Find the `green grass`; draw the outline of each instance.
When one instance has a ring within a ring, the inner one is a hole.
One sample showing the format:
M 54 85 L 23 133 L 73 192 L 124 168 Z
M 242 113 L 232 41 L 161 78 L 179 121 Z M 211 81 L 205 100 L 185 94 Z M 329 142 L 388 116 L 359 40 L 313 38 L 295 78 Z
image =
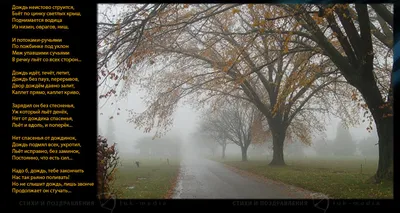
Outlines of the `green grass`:
M 113 185 L 116 190 L 117 190 L 119 199 L 162 199 L 167 197 L 174 185 L 179 171 L 180 159 L 170 159 L 170 165 L 167 166 L 166 159 L 140 159 L 140 168 L 136 167 L 133 159 L 123 159 L 121 163 L 122 165 L 117 169 L 116 180 Z M 130 189 L 127 187 L 135 187 Z
M 371 182 L 370 179 L 376 171 L 377 167 L 377 159 L 351 158 L 332 158 L 328 159 L 314 158 L 286 159 L 288 166 L 282 167 L 272 167 L 268 166 L 269 160 L 251 159 L 247 162 L 241 162 L 239 157 L 231 157 L 224 160 L 217 159 L 221 162 L 239 169 L 243 170 L 275 180 L 306 189 L 311 191 L 323 193 L 332 198 L 343 199 L 393 199 L 393 182 L 387 181 L 377 184 Z M 363 166 L 361 174 L 361 163 Z

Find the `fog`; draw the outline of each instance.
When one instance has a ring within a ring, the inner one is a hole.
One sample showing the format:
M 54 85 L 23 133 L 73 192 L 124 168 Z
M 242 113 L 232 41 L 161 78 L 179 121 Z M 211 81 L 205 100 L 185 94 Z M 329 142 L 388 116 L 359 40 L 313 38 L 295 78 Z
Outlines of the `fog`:
M 136 151 L 134 147 L 139 139 L 143 137 L 153 137 L 154 131 L 148 133 L 144 133 L 143 130 L 136 129 L 134 124 L 127 122 L 129 115 L 128 110 L 133 110 L 138 113 L 144 111 L 146 108 L 141 98 L 146 94 L 134 91 L 125 99 L 113 102 L 111 98 L 107 103 L 98 109 L 98 124 L 99 134 L 108 135 L 107 127 L 110 121 L 115 125 L 115 137 L 117 144 L 117 146 L 121 154 L 126 154 L 133 153 Z M 184 143 L 190 140 L 188 137 L 190 133 L 195 131 L 198 118 L 198 114 L 188 106 L 182 106 L 177 109 L 175 113 L 173 126 L 166 136 L 178 135 Z M 116 115 L 119 107 L 120 114 Z M 100 100 L 99 105 L 100 107 L 102 105 Z M 113 119 L 109 119 L 112 115 Z
M 154 134 L 154 130 L 148 133 L 144 133 L 143 129 L 136 129 L 134 124 L 127 122 L 129 115 L 128 110 L 133 110 L 138 113 L 143 112 L 146 108 L 142 98 L 146 96 L 146 92 L 142 92 L 136 87 L 132 87 L 126 98 L 120 100 L 116 99 L 99 100 L 98 107 L 98 126 L 99 134 L 107 136 L 111 132 L 107 130 L 110 121 L 114 127 L 114 135 L 117 146 L 121 154 L 131 155 L 137 151 L 134 147 L 139 139 L 147 136 L 152 137 Z M 185 148 L 186 152 L 190 152 L 194 149 L 192 140 L 190 135 L 198 131 L 198 126 L 200 119 L 201 112 L 197 111 L 186 105 L 180 104 L 174 114 L 173 125 L 171 129 L 166 136 L 174 135 L 179 136 Z M 318 138 L 314 138 L 312 146 L 302 146 L 306 155 L 315 155 L 315 145 L 320 137 L 327 141 L 331 141 L 335 139 L 336 135 L 336 128 L 341 119 L 331 116 L 326 124 L 326 131 Z M 117 15 L 128 9 L 127 5 L 115 5 L 111 8 L 107 5 L 98 5 L 98 22 L 107 21 L 100 13 L 105 12 L 108 14 L 107 20 L 111 22 L 116 22 L 120 17 Z M 373 122 L 373 131 L 369 133 L 366 129 L 369 123 L 365 122 L 355 126 L 350 126 L 349 131 L 354 142 L 359 143 L 363 143 L 368 138 L 376 135 L 375 127 Z M 231 155 L 240 154 L 240 148 L 234 144 L 228 144 L 226 151 L 226 155 Z M 105 89 L 101 86 L 99 93 Z M 251 151 L 252 147 L 251 145 L 248 150 Z
M 145 104 L 141 98 L 147 94 L 133 88 L 130 94 L 125 98 L 121 100 L 112 98 L 106 101 L 99 99 L 98 118 L 98 128 L 99 134 L 107 136 L 110 132 L 108 128 L 110 121 L 115 128 L 114 135 L 120 155 L 134 156 L 138 150 L 134 148 L 141 137 L 154 137 L 154 130 L 148 133 L 144 133 L 144 130 L 136 129 L 134 124 L 127 122 L 129 115 L 128 110 L 133 110 L 139 113 L 146 109 Z M 190 107 L 192 106 L 180 104 L 173 116 L 174 117 L 173 126 L 170 131 L 166 134 L 166 137 L 173 136 L 179 136 L 182 142 L 183 147 L 186 152 L 185 156 L 191 156 L 199 152 L 193 145 L 192 134 L 198 131 L 198 125 L 201 119 L 201 112 Z M 367 123 L 362 123 L 359 125 L 349 127 L 349 131 L 353 140 L 357 143 L 363 143 L 365 139 L 371 136 L 376 136 L 375 127 L 371 133 L 367 131 Z M 326 127 L 325 135 L 320 135 L 327 141 L 336 139 L 336 129 L 338 124 L 341 120 L 332 116 L 330 121 Z M 311 146 L 302 145 L 305 155 L 310 156 L 316 156 L 315 144 L 320 142 L 315 138 Z M 226 155 L 239 155 L 241 152 L 240 147 L 234 144 L 228 144 L 226 150 Z M 221 147 L 217 146 L 216 156 L 220 156 Z M 202 154 L 210 155 L 212 152 L 206 151 Z M 254 146 L 250 146 L 248 151 L 251 152 Z
M 126 97 L 122 99 L 117 98 L 105 99 L 99 99 L 98 108 L 98 130 L 100 135 L 108 136 L 114 131 L 113 139 L 117 144 L 118 149 L 121 154 L 131 156 L 138 151 L 135 147 L 139 139 L 145 137 L 151 137 L 155 134 L 154 129 L 147 133 L 142 129 L 137 129 L 134 124 L 126 121 L 130 116 L 127 110 L 132 110 L 138 113 L 143 112 L 146 108 L 143 98 L 147 94 L 136 87 L 132 87 Z M 193 139 L 191 135 L 198 131 L 201 112 L 192 109 L 191 106 L 180 103 L 173 115 L 173 124 L 166 136 L 170 136 L 179 137 L 186 153 L 199 154 L 197 147 L 193 145 Z M 312 144 L 308 146 L 303 144 L 294 149 L 301 149 L 305 155 L 315 156 L 318 143 L 327 143 L 334 141 L 336 137 L 337 126 L 341 121 L 339 118 L 331 116 L 327 121 L 325 126 L 326 131 L 312 139 Z M 372 137 L 376 139 L 376 133 L 374 123 L 372 132 L 367 132 L 368 123 L 366 122 L 358 125 L 350 126 L 349 131 L 353 142 L 357 143 L 357 150 L 354 155 L 360 155 L 359 144 L 366 143 L 371 143 L 367 139 Z M 127 9 L 126 5 L 119 5 L 109 8 L 108 5 L 98 5 L 98 22 L 116 22 L 121 17 L 117 16 Z M 234 144 L 228 144 L 225 151 L 227 155 L 236 155 L 241 153 L 240 147 Z M 250 145 L 248 151 L 253 152 L 251 151 L 258 148 L 253 145 Z M 217 153 L 221 152 L 221 147 L 216 145 Z M 284 148 L 285 155 L 288 155 L 289 148 Z M 102 15 L 103 11 L 108 14 L 107 19 Z M 99 92 L 104 91 L 104 87 L 100 87 Z M 108 130 L 111 124 L 114 130 Z
M 392 98 L 391 94 L 392 46 L 393 23 L 388 19 L 393 14 L 391 5 L 334 5 L 327 7 L 312 5 L 230 4 L 111 4 L 98 6 L 97 44 L 98 128 L 97 150 L 99 191 L 101 197 L 174 199 L 185 198 L 247 198 L 277 199 L 282 198 L 321 198 L 327 201 L 331 198 L 393 198 L 391 182 L 393 173 L 392 154 Z M 340 29 L 331 24 L 336 22 L 346 28 Z M 344 34 L 356 39 L 342 40 Z M 379 127 L 379 143 L 375 126 Z M 351 29 L 361 30 L 360 34 Z

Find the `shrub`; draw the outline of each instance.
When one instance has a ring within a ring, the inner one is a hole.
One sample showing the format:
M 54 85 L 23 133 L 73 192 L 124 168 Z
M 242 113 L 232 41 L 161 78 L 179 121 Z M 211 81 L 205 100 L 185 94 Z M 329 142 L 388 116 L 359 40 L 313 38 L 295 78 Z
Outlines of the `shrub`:
M 104 136 L 99 135 L 97 139 L 97 158 L 98 166 L 97 171 L 98 191 L 97 191 L 99 199 L 107 199 L 116 194 L 116 192 L 112 189 L 112 185 L 115 180 L 116 168 L 119 162 L 119 157 L 117 149 L 116 151 L 115 143 L 109 147 L 107 142 L 107 138 L 103 137 Z

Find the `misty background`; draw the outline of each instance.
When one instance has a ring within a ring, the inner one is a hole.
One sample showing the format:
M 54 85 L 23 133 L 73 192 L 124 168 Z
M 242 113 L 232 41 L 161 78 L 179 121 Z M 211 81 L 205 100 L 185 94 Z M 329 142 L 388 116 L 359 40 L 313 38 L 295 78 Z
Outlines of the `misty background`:
M 152 137 L 154 134 L 154 130 L 148 133 L 144 133 L 143 130 L 136 129 L 133 123 L 126 122 L 129 115 L 128 110 L 133 110 L 138 113 L 143 111 L 147 108 L 141 98 L 146 95 L 137 88 L 133 87 L 131 93 L 124 99 L 117 99 L 99 100 L 98 107 L 98 134 L 107 135 L 112 134 L 108 129 L 109 125 L 114 125 L 114 136 L 117 143 L 117 147 L 121 155 L 130 155 L 134 154 L 138 151 L 135 147 L 139 139 L 146 137 Z M 186 105 L 180 104 L 175 113 L 173 126 L 166 136 L 179 136 L 184 146 L 190 149 L 190 146 L 193 145 L 193 140 L 190 135 L 197 131 L 200 120 L 200 112 Z M 368 123 L 366 122 L 356 126 L 349 127 L 349 131 L 354 142 L 359 143 L 365 143 L 364 140 L 370 137 L 376 137 L 376 133 L 375 126 L 373 126 L 373 131 L 369 132 L 366 130 Z M 337 127 L 341 120 L 332 116 L 331 116 L 326 127 L 325 136 L 321 135 L 326 141 L 335 139 L 336 135 Z M 316 138 L 315 138 L 312 145 L 309 147 L 305 145 L 302 146 L 306 155 L 312 156 L 316 155 L 315 148 L 316 144 L 322 142 Z M 226 154 L 240 154 L 240 148 L 234 144 L 229 144 L 226 150 Z M 251 152 L 252 147 L 250 147 L 248 152 Z M 377 145 L 375 150 L 378 150 Z
M 146 96 L 145 92 L 140 91 L 138 87 L 132 86 L 129 94 L 124 98 L 98 99 L 98 134 L 108 136 L 112 133 L 116 142 L 119 153 L 123 156 L 133 157 L 138 151 L 135 147 L 139 139 L 146 137 L 152 137 L 155 133 L 153 130 L 146 134 L 143 130 L 135 128 L 134 124 L 126 121 L 130 117 L 128 111 L 132 110 L 137 113 L 143 112 L 146 108 L 145 104 L 142 97 Z M 186 148 L 187 152 L 193 149 L 193 139 L 190 134 L 197 132 L 201 118 L 200 119 L 201 112 L 194 109 L 187 105 L 182 104 L 182 100 L 174 114 L 174 121 L 173 126 L 166 136 L 179 137 L 182 144 Z M 296 146 L 296 150 L 302 148 L 306 155 L 312 156 L 316 155 L 315 149 L 318 143 L 325 143 L 334 141 L 336 137 L 337 126 L 341 121 L 341 119 L 331 116 L 327 121 L 325 126 L 326 130 L 324 134 L 319 136 L 319 138 L 314 138 L 311 146 L 304 145 Z M 365 122 L 355 126 L 350 126 L 349 129 L 353 142 L 359 144 L 364 143 L 371 143 L 371 141 L 366 142 L 366 139 L 372 137 L 378 141 L 377 134 L 374 121 L 372 124 L 373 129 L 370 133 L 366 129 L 369 125 L 367 120 Z M 111 6 L 98 4 L 98 21 L 105 21 L 102 12 L 109 14 L 108 21 L 116 22 L 120 13 L 129 9 L 125 4 Z M 226 155 L 235 154 L 240 154 L 240 147 L 234 144 L 228 144 L 226 150 Z M 358 144 L 357 149 L 355 155 L 360 155 Z M 250 152 L 255 147 L 251 145 L 248 151 Z M 378 151 L 378 146 L 375 146 L 377 157 Z M 98 93 L 105 89 L 100 87 Z M 220 146 L 216 146 L 218 150 L 222 148 Z M 109 130 L 110 125 L 113 126 L 111 130 Z M 117 94 L 120 92 L 117 88 Z M 218 157 L 219 151 L 216 151 Z
M 322 198 L 326 200 L 341 198 L 393 198 L 393 124 L 392 97 L 390 75 L 392 69 L 393 49 L 393 5 L 385 4 L 364 5 L 356 4 L 309 5 L 233 4 L 145 4 L 112 4 L 98 5 L 98 64 L 98 103 L 97 176 L 99 197 L 176 199 L 185 198 Z M 353 39 L 343 41 L 343 35 Z M 267 178 L 262 184 L 259 178 Z M 337 27 L 335 21 L 342 24 Z

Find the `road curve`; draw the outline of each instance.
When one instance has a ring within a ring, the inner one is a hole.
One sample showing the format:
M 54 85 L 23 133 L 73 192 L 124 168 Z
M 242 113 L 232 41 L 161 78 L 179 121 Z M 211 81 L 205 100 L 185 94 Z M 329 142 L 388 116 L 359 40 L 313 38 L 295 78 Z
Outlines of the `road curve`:
M 236 172 L 220 163 L 206 159 L 200 158 L 185 158 L 181 164 L 181 169 L 173 196 L 171 197 L 174 199 L 286 199 L 309 198 L 310 192 L 290 186 L 272 181 L 261 180 L 258 178 Z

